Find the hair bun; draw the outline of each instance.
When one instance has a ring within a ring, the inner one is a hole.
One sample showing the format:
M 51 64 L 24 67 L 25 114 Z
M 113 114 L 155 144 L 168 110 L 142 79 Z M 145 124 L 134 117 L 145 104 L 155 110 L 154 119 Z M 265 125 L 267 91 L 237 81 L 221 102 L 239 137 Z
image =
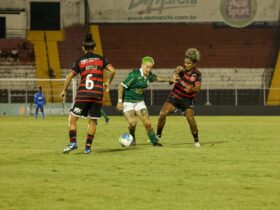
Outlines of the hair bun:
M 87 33 L 85 36 L 84 42 L 93 42 L 92 34 L 91 33 Z

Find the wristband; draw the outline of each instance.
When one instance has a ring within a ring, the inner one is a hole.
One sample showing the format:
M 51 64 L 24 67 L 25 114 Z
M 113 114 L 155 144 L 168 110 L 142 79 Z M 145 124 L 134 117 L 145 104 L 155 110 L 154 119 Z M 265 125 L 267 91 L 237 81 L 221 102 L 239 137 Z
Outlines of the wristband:
M 121 103 L 124 101 L 122 99 L 118 99 L 118 102 Z

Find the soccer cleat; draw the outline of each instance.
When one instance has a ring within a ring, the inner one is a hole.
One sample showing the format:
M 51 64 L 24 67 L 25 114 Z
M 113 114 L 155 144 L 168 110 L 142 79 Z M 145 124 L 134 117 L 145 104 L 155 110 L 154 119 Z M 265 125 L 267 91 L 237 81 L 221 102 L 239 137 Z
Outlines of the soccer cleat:
M 91 148 L 87 148 L 87 146 L 84 151 L 84 154 L 90 154 L 91 152 Z
M 160 141 L 161 139 L 161 135 L 156 135 L 157 141 Z
M 63 153 L 66 154 L 73 150 L 74 150 L 78 148 L 77 143 L 71 143 L 66 147 L 64 148 Z
M 163 145 L 157 142 L 153 143 L 153 146 L 163 146 Z
M 136 138 L 133 138 L 131 145 L 134 146 L 136 146 Z
M 197 142 L 194 142 L 194 146 L 197 147 L 201 147 L 201 145 L 199 141 L 195 141 Z
M 110 118 L 105 118 L 105 123 L 108 124 L 110 120 Z

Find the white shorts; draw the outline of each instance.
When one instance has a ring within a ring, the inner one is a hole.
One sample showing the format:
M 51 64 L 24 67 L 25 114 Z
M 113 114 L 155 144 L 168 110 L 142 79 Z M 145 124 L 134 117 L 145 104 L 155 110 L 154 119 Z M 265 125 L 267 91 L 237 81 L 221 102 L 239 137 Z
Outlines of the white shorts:
M 123 105 L 123 112 L 132 111 L 130 110 L 138 111 L 142 109 L 147 109 L 147 108 L 144 101 L 140 101 L 140 102 L 133 103 L 129 102 L 124 102 Z

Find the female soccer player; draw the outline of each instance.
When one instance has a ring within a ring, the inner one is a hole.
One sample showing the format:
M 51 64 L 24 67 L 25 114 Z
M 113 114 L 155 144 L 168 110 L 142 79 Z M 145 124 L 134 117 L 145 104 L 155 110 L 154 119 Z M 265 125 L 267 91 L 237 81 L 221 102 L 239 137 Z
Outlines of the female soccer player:
M 183 66 L 177 66 L 175 73 L 176 81 L 173 88 L 168 97 L 166 101 L 161 109 L 160 114 L 158 121 L 157 128 L 157 136 L 159 140 L 162 135 L 162 131 L 164 127 L 166 120 L 167 115 L 173 112 L 178 108 L 182 110 L 183 114 L 187 120 L 190 127 L 191 132 L 194 138 L 194 144 L 196 147 L 200 147 L 198 135 L 198 131 L 196 122 L 194 118 L 194 114 L 193 109 L 194 105 L 195 95 L 200 92 L 202 78 L 201 73 L 197 70 L 196 65 L 200 58 L 200 53 L 197 49 L 193 48 L 188 48 L 186 52 L 184 64 Z
M 91 151 L 91 147 L 94 136 L 96 129 L 96 120 L 101 117 L 101 109 L 103 98 L 103 92 L 104 86 L 108 88 L 112 81 L 114 77 L 115 71 L 114 67 L 107 61 L 104 57 L 97 54 L 93 53 L 95 46 L 96 45 L 93 39 L 91 34 L 86 34 L 85 39 L 83 45 L 83 49 L 85 54 L 78 59 L 74 64 L 72 68 L 69 72 L 66 78 L 63 89 L 60 95 L 63 100 L 66 95 L 66 91 L 73 77 L 80 74 L 81 78 L 74 105 L 70 111 L 69 120 L 69 136 L 70 144 L 64 148 L 64 153 L 68 153 L 73 150 L 77 148 L 77 142 L 76 138 L 77 132 L 77 121 L 79 117 L 88 117 L 87 138 L 84 153 L 88 155 Z M 110 75 L 108 80 L 103 84 L 103 71 L 105 70 L 109 71 Z
M 38 89 L 38 93 L 37 91 L 34 95 L 34 101 L 36 108 L 35 113 L 35 117 L 37 120 L 38 116 L 38 110 L 39 112 L 39 108 L 42 114 L 42 117 L 44 120 L 45 116 L 44 111 L 44 107 L 46 104 L 46 100 L 44 95 L 42 91 L 42 87 L 40 86 Z
M 151 70 L 154 65 L 154 61 L 152 57 L 146 56 L 142 60 L 141 68 L 137 68 L 128 74 L 127 78 L 120 83 L 118 87 L 118 99 L 117 110 L 123 110 L 123 113 L 128 123 L 129 132 L 133 137 L 133 145 L 136 145 L 135 131 L 137 122 L 136 115 L 142 121 L 147 133 L 151 143 L 155 146 L 162 146 L 162 144 L 158 143 L 155 133 L 152 127 L 147 108 L 144 101 L 143 95 L 144 91 L 148 86 L 149 83 L 157 81 L 160 82 L 170 82 L 170 79 L 168 78 L 159 77 L 152 73 Z

